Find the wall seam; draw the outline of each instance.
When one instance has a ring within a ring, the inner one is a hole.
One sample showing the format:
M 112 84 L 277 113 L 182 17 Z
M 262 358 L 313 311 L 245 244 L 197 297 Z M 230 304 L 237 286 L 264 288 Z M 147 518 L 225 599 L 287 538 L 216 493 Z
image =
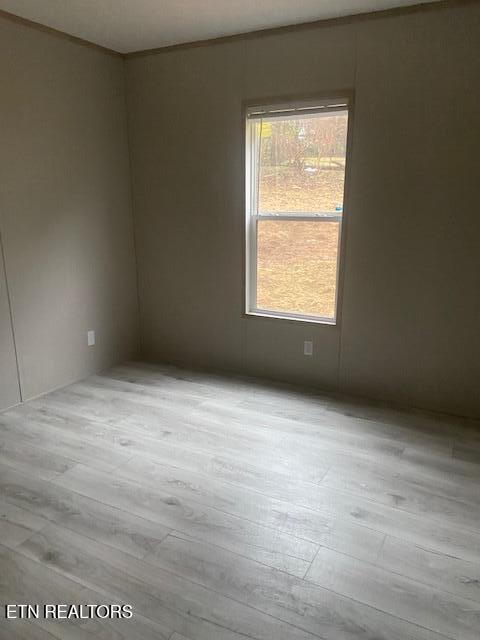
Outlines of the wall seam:
M 122 61 L 125 113 L 127 140 L 127 147 L 129 168 L 130 190 L 130 202 L 132 226 L 133 246 L 134 252 L 136 289 L 137 309 L 137 350 L 142 358 L 143 356 L 143 338 L 140 289 L 138 251 L 138 243 L 136 227 L 135 205 L 134 194 L 133 169 L 132 151 L 130 125 L 129 110 L 127 95 L 127 89 L 126 66 L 127 62 L 124 58 Z
M 339 329 L 338 354 L 337 363 L 337 373 L 336 378 L 337 388 L 340 393 L 343 389 L 342 378 L 343 335 L 344 331 L 344 317 L 343 310 L 345 305 L 342 299 L 342 314 L 341 323 Z M 358 73 L 359 43 L 359 30 L 355 29 L 355 48 L 354 71 L 354 77 L 353 86 L 355 98 L 354 108 L 357 109 L 356 97 L 357 99 Z M 344 243 L 344 269 L 342 287 L 342 296 L 345 297 L 347 276 L 347 252 L 348 234 L 347 236 L 347 242 Z M 353 146 L 355 131 L 355 123 L 354 121 L 350 144 L 350 155 L 353 159 Z M 349 218 L 351 211 L 351 199 L 349 196 Z M 350 169 L 349 182 L 349 190 L 351 179 L 351 171 Z M 355 121 L 355 113 L 354 118 Z
M 18 354 L 16 332 L 12 302 L 11 297 L 7 266 L 6 254 L 4 244 L 4 235 L 1 223 L 0 226 L 0 250 L 4 273 L 6 292 L 11 329 L 12 339 L 16 368 L 20 403 L 23 403 L 23 387 Z

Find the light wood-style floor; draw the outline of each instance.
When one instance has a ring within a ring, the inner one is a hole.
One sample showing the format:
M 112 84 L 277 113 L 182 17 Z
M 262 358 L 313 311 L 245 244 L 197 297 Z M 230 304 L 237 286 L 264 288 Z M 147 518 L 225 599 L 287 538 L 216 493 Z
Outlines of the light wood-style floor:
M 291 387 L 133 362 L 0 414 L 0 603 L 130 603 L 135 617 L 125 621 L 14 621 L 0 618 L 1 639 L 227 640 L 478 640 L 480 636 L 480 426 L 473 421 L 312 394 Z

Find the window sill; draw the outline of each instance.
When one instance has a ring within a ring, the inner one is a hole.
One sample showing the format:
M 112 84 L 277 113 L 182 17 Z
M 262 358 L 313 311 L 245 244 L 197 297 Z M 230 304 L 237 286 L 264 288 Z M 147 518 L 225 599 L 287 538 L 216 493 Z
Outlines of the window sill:
M 279 320 L 284 320 L 297 322 L 301 322 L 309 324 L 320 324 L 334 327 L 337 326 L 337 320 L 334 318 L 325 318 L 296 314 L 292 314 L 262 310 L 252 310 L 244 312 L 247 317 L 260 317 Z

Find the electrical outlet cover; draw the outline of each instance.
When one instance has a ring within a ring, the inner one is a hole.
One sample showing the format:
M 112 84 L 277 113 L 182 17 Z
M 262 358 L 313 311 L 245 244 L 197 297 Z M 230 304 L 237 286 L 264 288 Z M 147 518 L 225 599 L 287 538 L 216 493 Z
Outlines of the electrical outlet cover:
M 309 340 L 305 340 L 304 343 L 304 355 L 307 356 L 312 356 L 313 354 L 313 341 Z

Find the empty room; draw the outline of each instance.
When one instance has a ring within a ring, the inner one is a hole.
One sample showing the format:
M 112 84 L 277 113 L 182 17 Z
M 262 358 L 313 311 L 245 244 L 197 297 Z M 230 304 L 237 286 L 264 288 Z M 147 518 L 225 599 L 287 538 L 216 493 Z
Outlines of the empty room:
M 0 640 L 480 640 L 480 0 L 0 0 L 0 579 Z

